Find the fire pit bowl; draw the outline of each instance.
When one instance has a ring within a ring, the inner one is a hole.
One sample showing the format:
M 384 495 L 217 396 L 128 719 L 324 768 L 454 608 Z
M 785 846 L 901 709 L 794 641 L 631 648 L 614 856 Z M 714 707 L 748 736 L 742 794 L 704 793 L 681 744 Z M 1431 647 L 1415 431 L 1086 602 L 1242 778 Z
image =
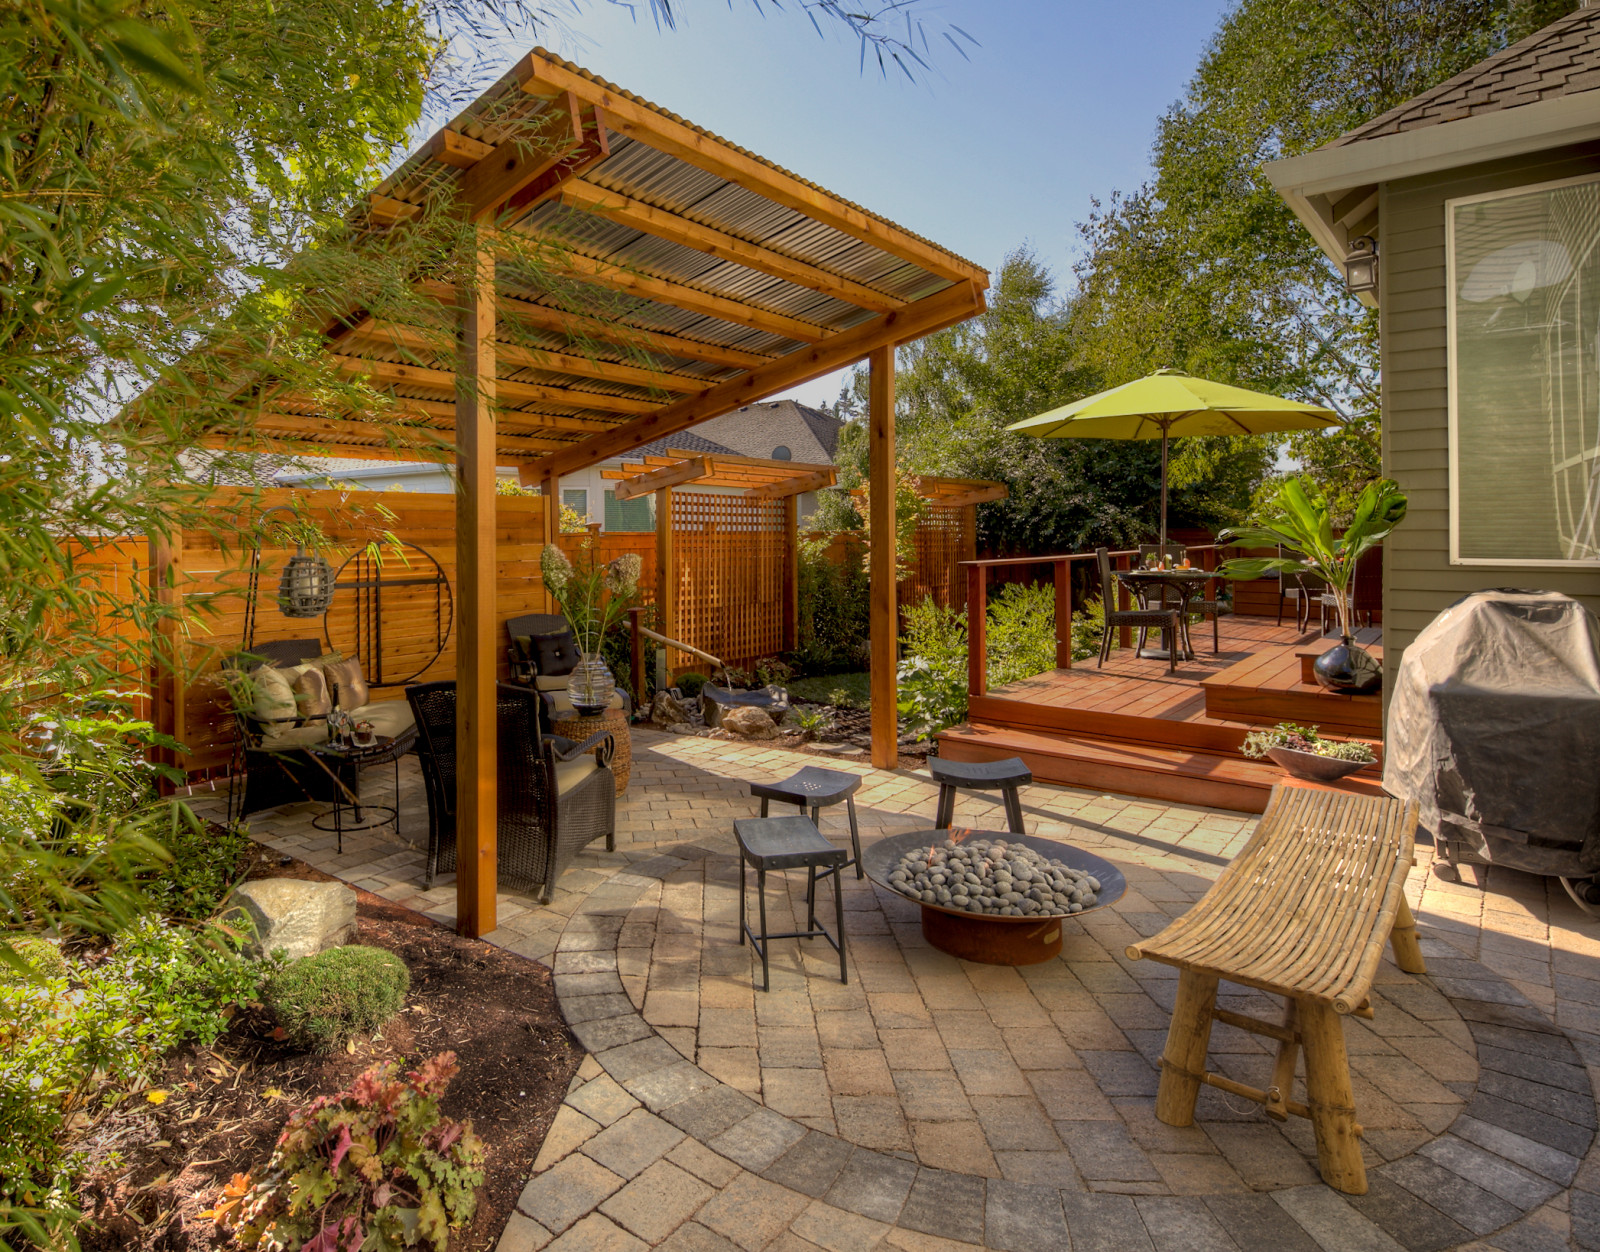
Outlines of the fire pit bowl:
M 1116 902 L 1126 891 L 1126 881 L 1121 871 L 1105 859 L 1066 843 L 1035 836 L 962 828 L 910 832 L 880 840 L 863 850 L 861 864 L 866 874 L 878 885 L 921 909 L 922 932 L 931 946 L 950 955 L 979 963 L 1016 966 L 1040 963 L 1059 956 L 1062 944 L 1062 921 L 1077 918 Z M 916 848 L 943 843 L 947 838 L 963 844 L 983 839 L 1024 845 L 1037 853 L 1094 876 L 1101 884 L 1095 903 L 1075 914 L 1016 916 L 981 914 L 950 906 L 913 900 L 890 885 L 890 876 L 902 857 Z

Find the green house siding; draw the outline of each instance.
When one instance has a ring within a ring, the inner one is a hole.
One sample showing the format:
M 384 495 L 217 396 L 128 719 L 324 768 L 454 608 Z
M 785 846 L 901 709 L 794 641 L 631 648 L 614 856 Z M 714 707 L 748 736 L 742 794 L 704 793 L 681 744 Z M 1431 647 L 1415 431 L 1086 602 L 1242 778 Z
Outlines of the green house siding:
M 1591 144 L 1383 184 L 1380 189 L 1383 416 L 1383 458 L 1388 473 L 1397 480 L 1411 501 L 1407 519 L 1385 542 L 1384 583 L 1385 660 L 1390 681 L 1402 651 L 1439 612 L 1472 590 L 1506 586 L 1556 590 L 1575 596 L 1600 613 L 1600 571 L 1451 565 L 1449 534 L 1448 413 L 1445 212 L 1446 200 L 1600 172 L 1600 144 Z

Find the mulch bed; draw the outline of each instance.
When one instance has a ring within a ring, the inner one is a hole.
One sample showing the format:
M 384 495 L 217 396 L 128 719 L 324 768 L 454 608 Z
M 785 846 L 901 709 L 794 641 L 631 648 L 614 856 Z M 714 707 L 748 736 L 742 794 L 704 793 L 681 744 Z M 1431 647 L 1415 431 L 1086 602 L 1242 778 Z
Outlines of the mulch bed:
M 452 1239 L 452 1250 L 475 1252 L 495 1246 L 583 1053 L 560 1017 L 548 968 L 480 941 L 465 939 L 419 914 L 358 890 L 358 943 L 389 949 L 405 961 L 413 977 L 404 1012 L 352 1052 L 309 1054 L 272 1039 L 274 1024 L 260 1010 L 243 1012 L 211 1049 L 182 1048 L 151 1086 L 171 1092 L 159 1106 L 137 1097 L 99 1128 L 90 1150 L 101 1164 L 84 1197 L 96 1224 L 82 1233 L 85 1252 L 138 1249 L 142 1252 L 189 1252 L 233 1246 L 200 1212 L 209 1209 L 230 1177 L 266 1163 L 288 1113 L 319 1095 L 336 1093 L 372 1064 L 395 1060 L 409 1067 L 445 1050 L 456 1052 L 460 1069 L 440 1105 L 446 1117 L 469 1120 L 486 1145 L 486 1177 L 472 1222 Z M 310 866 L 258 846 L 250 877 L 330 878 Z

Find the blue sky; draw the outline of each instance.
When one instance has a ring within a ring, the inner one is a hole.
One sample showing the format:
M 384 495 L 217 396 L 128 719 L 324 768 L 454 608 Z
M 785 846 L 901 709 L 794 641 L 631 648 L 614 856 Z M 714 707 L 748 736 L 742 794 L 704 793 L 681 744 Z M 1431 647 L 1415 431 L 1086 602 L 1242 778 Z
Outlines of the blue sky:
M 977 38 L 965 61 L 948 46 L 935 47 L 932 72 L 921 72 L 917 82 L 860 71 L 855 39 L 825 22 L 822 40 L 795 4 L 762 15 L 746 0 L 677 0 L 678 29 L 657 31 L 646 0 L 629 9 L 601 0 L 586 0 L 565 31 L 543 30 L 540 42 L 584 67 L 994 270 L 1008 252 L 1027 241 L 1065 284 L 1078 251 L 1075 224 L 1090 214 L 1092 198 L 1136 186 L 1148 175 L 1148 153 L 1157 119 L 1182 90 L 1226 8 L 1227 0 L 930 0 L 919 7 L 930 30 L 952 21 Z M 789 393 L 811 403 L 836 397 L 839 381 L 832 375 Z

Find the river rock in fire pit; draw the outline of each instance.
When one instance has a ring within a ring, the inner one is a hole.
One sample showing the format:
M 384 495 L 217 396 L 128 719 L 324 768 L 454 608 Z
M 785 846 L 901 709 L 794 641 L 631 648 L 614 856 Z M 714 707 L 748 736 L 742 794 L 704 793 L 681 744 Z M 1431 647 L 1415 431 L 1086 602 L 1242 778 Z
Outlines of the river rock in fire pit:
M 985 840 L 962 844 L 948 839 L 941 844 L 918 848 L 901 857 L 888 877 L 889 886 L 914 901 L 975 913 L 1002 916 L 1063 916 L 1080 912 L 1097 904 L 1100 880 L 1059 860 L 1047 858 L 1024 844 Z

